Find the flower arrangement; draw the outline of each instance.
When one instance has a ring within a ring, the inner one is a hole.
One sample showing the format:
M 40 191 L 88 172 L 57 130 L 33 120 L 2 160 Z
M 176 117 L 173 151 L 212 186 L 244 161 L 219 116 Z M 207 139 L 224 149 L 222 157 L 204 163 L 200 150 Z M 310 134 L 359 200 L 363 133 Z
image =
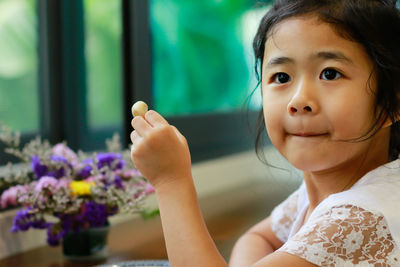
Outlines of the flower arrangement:
M 68 231 L 77 231 L 91 227 L 101 227 L 108 223 L 108 217 L 120 213 L 141 213 L 144 217 L 158 214 L 158 210 L 146 210 L 144 203 L 146 196 L 153 193 L 154 189 L 133 165 L 129 150 L 122 151 L 118 135 L 114 135 L 112 139 L 106 141 L 107 152 L 88 154 L 81 152 L 75 153 L 64 142 L 51 146 L 48 141 L 42 141 L 40 137 L 32 140 L 20 150 L 20 133 L 14 133 L 2 124 L 0 134 L 0 140 L 7 145 L 6 152 L 19 158 L 25 165 L 16 166 L 10 163 L 6 166 L 6 171 L 0 174 L 0 201 L 1 209 L 17 206 L 23 207 L 16 214 L 13 221 L 12 232 L 25 231 L 31 228 L 47 230 L 47 244 L 57 246 Z

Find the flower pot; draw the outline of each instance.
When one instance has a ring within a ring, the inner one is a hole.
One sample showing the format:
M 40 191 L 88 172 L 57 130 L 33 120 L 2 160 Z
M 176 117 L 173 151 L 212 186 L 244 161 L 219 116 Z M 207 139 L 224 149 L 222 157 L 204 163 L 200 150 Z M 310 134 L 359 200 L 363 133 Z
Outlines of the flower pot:
M 75 232 L 69 232 L 64 236 L 62 241 L 63 251 L 64 256 L 69 260 L 74 261 L 96 261 L 105 259 L 108 255 L 107 241 L 107 237 L 109 229 L 109 225 L 102 227 L 91 228 L 82 230 Z

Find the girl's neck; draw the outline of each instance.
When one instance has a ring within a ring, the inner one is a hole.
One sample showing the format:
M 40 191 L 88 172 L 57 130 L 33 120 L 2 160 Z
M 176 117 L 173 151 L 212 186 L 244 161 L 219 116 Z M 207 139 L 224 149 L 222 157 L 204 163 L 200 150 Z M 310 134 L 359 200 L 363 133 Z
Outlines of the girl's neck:
M 330 170 L 315 172 L 311 172 L 303 171 L 304 178 L 308 194 L 309 202 L 309 208 L 308 213 L 310 214 L 315 208 L 321 202 L 331 194 L 338 193 L 349 189 L 368 172 L 388 162 L 388 155 L 389 141 L 381 138 L 372 137 L 371 140 L 370 146 L 367 153 L 351 160 L 350 160 L 341 166 L 338 166 Z

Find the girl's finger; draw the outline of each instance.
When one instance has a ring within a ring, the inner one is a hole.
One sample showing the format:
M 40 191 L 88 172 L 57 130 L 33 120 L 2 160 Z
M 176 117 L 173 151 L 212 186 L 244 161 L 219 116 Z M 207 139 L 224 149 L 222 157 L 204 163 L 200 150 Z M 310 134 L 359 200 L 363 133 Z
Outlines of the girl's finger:
M 134 141 L 138 136 L 136 131 L 132 131 L 130 135 L 131 142 L 133 143 Z
M 146 136 L 152 129 L 152 127 L 143 117 L 139 116 L 138 116 L 133 118 L 131 123 L 133 128 L 136 130 L 138 135 L 143 137 Z
M 139 136 L 137 132 L 138 131 L 132 131 L 130 135 L 130 138 L 133 145 L 138 144 L 138 141 L 139 143 L 141 138 L 143 138 Z
M 150 111 L 146 112 L 145 117 L 146 121 L 154 127 L 162 126 L 167 125 L 168 125 L 168 123 L 160 114 L 153 110 L 148 110 Z

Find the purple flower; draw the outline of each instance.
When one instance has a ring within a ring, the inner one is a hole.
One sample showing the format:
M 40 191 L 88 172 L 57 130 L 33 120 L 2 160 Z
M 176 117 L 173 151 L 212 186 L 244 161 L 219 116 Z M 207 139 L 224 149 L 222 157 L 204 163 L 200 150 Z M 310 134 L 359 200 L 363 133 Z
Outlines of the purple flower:
M 48 227 L 50 225 L 44 219 L 40 218 L 40 219 L 36 218 L 34 214 L 30 212 L 31 208 L 29 206 L 28 208 L 20 210 L 17 212 L 13 220 L 13 224 L 11 230 L 11 232 L 25 231 L 32 227 L 33 228 L 40 229 L 44 229 Z
M 92 166 L 90 165 L 82 165 L 80 170 L 79 170 L 77 174 L 80 178 L 84 179 L 90 176 L 91 174 Z M 91 163 L 87 160 L 85 160 L 84 163 Z
M 121 154 L 115 153 L 99 153 L 95 156 L 98 161 L 97 168 L 100 169 L 104 167 L 104 166 L 108 166 L 112 171 L 121 169 L 125 166 L 125 162 L 123 159 Z M 82 179 L 85 179 L 91 175 L 92 166 L 93 160 L 90 158 L 83 161 L 84 164 L 78 172 L 78 176 Z
M 82 214 L 65 214 L 61 213 L 63 214 L 57 214 L 56 217 L 58 217 L 60 219 L 61 227 L 66 232 L 71 231 L 78 232 L 85 224 L 84 219 Z
M 49 224 L 47 228 L 47 243 L 51 246 L 57 246 L 60 244 L 60 240 L 64 237 L 67 231 L 64 229 L 63 229 L 56 224 Z
M 90 226 L 96 227 L 100 227 L 105 225 L 107 220 L 108 213 L 107 212 L 107 207 L 105 204 L 101 204 L 91 201 L 85 203 L 85 206 L 83 215 L 85 219 L 89 222 Z
M 42 176 L 38 182 L 35 187 L 35 192 L 38 193 L 44 188 L 55 189 L 57 188 L 58 184 L 58 180 L 53 177 L 49 176 Z
M 77 164 L 78 160 L 77 156 L 74 151 L 72 151 L 69 147 L 62 143 L 59 143 L 55 145 L 52 150 L 53 151 L 53 155 L 60 156 L 66 159 L 74 165 Z
M 122 180 L 119 176 L 115 176 L 114 183 L 116 187 L 122 189 L 124 188 Z
M 125 163 L 125 162 L 123 159 L 121 154 L 115 153 L 99 153 L 97 156 L 98 162 L 99 160 L 98 167 L 100 169 L 106 165 L 111 169 L 114 170 L 121 169 L 124 167 Z
M 118 206 L 113 206 L 115 207 L 110 207 L 108 211 L 108 216 L 111 216 L 117 214 L 119 209 Z
M 52 161 L 57 162 L 62 162 L 66 164 L 69 164 L 66 158 L 62 156 L 56 155 L 51 155 L 50 158 Z
M 34 155 L 31 158 L 31 165 L 34 172 L 38 178 L 39 178 L 47 174 L 48 170 L 48 167 L 44 165 L 41 164 L 40 159 L 38 156 Z
M 62 167 L 57 169 L 49 172 L 48 175 L 51 176 L 58 178 L 63 177 L 65 174 L 65 169 L 66 168 Z M 72 169 L 72 167 L 67 160 L 67 159 L 62 156 L 55 155 L 51 155 L 50 158 L 53 162 L 61 162 L 65 163 L 66 166 L 69 166 L 70 169 Z
M 43 176 L 52 176 L 56 178 L 59 178 L 64 176 L 65 175 L 65 171 L 64 167 L 61 167 L 57 169 L 53 170 L 49 170 L 49 167 L 41 163 L 40 159 L 38 156 L 34 155 L 31 158 L 31 165 L 33 170 L 37 177 L 37 178 L 41 178 Z M 50 160 L 54 162 L 62 162 L 69 166 L 69 168 L 73 168 L 63 156 L 53 155 L 51 157 L 50 155 Z
M 31 222 L 31 227 L 37 229 L 45 229 L 49 227 L 50 223 L 47 222 L 43 220 L 35 220 Z
M 18 198 L 17 200 L 18 194 L 23 194 L 26 192 L 26 188 L 24 186 L 18 185 L 16 186 L 11 187 L 3 192 L 0 199 L 1 208 L 3 208 L 3 209 L 9 206 L 16 206 L 18 203 Z
M 26 208 L 26 209 L 19 210 L 16 214 L 13 220 L 13 226 L 12 224 L 11 232 L 24 231 L 28 230 L 31 226 L 31 220 L 33 216 L 30 212 L 29 214 L 30 208 Z

